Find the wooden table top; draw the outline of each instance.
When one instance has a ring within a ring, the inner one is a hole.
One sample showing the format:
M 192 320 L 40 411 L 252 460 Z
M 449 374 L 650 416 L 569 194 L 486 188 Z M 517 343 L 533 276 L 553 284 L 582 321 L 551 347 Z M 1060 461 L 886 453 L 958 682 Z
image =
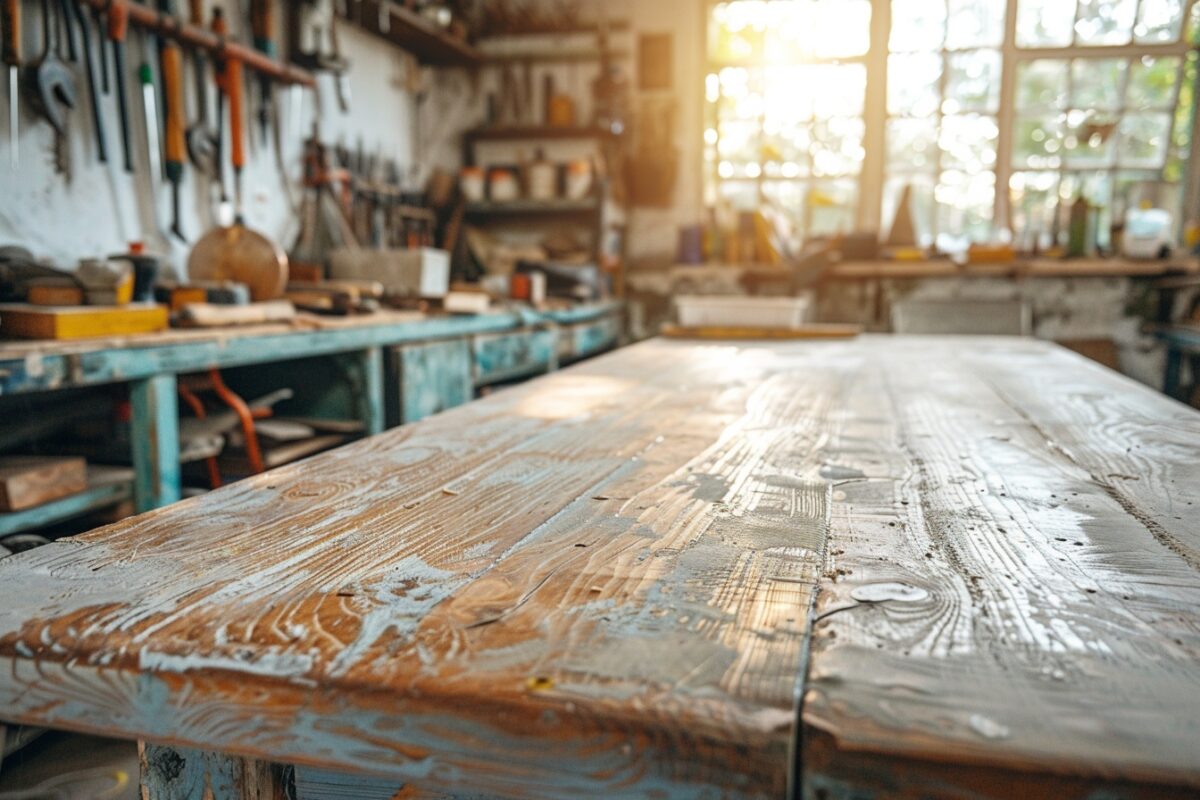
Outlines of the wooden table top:
M 1200 414 L 1049 343 L 1014 339 L 864 337 L 851 342 L 703 343 L 658 340 L 625 349 L 467 406 L 99 531 L 0 561 L 0 707 L 14 720 L 395 777 L 423 790 L 511 797 L 785 797 L 798 771 L 807 797 L 1078 797 L 1102 788 L 1131 796 L 1195 796 L 1200 776 Z

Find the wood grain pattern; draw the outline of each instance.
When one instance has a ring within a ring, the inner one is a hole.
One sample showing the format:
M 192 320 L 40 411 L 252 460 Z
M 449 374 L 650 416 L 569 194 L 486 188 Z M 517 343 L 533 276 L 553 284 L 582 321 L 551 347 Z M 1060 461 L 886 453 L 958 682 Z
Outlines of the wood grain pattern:
M 822 419 L 822 457 L 835 488 L 827 578 L 821 588 L 804 711 L 805 797 L 816 798 L 1195 797 L 1200 783 L 1200 414 L 1060 349 L 1033 341 L 971 340 L 955 347 L 929 338 L 798 355 L 795 367 L 816 373 L 838 414 Z
M 768 374 L 762 361 L 731 347 L 693 348 L 653 344 L 621 352 L 418 423 L 121 524 L 0 562 L 0 704 L 13 719 L 398 778 L 416 792 L 513 797 L 781 797 L 788 791 L 808 617 L 827 532 L 829 485 L 798 477 L 818 434 L 806 409 L 821 402 L 796 375 Z

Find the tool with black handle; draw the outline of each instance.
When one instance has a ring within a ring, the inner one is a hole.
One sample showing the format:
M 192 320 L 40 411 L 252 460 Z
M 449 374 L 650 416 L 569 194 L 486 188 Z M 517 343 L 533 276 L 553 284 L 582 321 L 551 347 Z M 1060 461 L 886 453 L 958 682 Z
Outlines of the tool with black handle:
M 92 48 L 90 26 L 81 3 L 71 3 L 72 11 L 80 31 L 83 55 L 85 60 L 94 132 L 96 140 L 98 158 L 101 163 L 107 163 L 107 143 L 100 103 L 100 90 Z M 99 55 L 101 61 L 105 60 L 102 48 Z
M 167 179 L 172 185 L 172 219 L 171 232 L 180 240 L 186 243 L 187 239 L 181 228 L 180 209 L 180 197 L 186 151 L 185 134 L 185 122 L 182 65 L 183 56 L 179 45 L 172 40 L 166 40 L 160 53 L 166 102 L 165 118 L 165 171 Z
M 222 212 L 228 205 L 228 196 L 224 176 L 222 160 L 224 152 L 224 129 L 226 94 L 226 77 L 227 65 L 222 55 L 224 42 L 228 35 L 228 24 L 222 8 L 216 7 L 212 11 L 211 29 L 221 42 L 222 48 L 218 50 L 214 66 L 214 75 L 217 88 L 217 112 L 215 126 L 214 174 L 219 186 L 219 193 Z
M 275 44 L 272 38 L 274 21 L 273 16 L 274 12 L 272 0 L 251 0 L 251 23 L 254 47 L 269 58 L 275 58 Z M 268 134 L 272 117 L 273 95 L 273 81 L 266 73 L 260 75 L 259 84 L 259 103 L 257 115 L 261 143 L 265 146 L 268 140 Z
M 114 0 L 108 8 L 107 33 L 112 45 L 114 64 L 115 80 L 122 137 L 122 152 L 125 172 L 134 172 L 132 150 L 132 136 L 127 88 L 126 40 L 129 24 L 129 10 L 126 0 Z
M 17 169 L 19 162 L 19 81 L 22 59 L 22 17 L 21 0 L 3 0 L 3 4 L 0 8 L 1 22 L 3 26 L 3 41 L 0 47 L 0 58 L 7 67 L 8 79 L 9 105 L 10 165 L 13 170 Z

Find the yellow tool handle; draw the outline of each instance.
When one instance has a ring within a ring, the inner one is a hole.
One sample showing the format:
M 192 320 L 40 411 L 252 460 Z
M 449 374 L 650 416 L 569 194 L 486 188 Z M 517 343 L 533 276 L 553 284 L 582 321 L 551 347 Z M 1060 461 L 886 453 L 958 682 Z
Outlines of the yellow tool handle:
M 186 154 L 185 129 L 186 125 L 183 98 L 182 53 L 180 47 L 172 41 L 165 42 L 161 54 L 164 85 L 167 105 L 165 151 L 168 167 L 178 164 L 181 168 Z

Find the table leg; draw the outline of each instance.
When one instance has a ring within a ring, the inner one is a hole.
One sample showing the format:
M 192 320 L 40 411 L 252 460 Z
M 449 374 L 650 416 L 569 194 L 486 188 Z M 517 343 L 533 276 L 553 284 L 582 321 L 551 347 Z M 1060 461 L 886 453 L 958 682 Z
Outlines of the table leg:
M 386 429 L 384 391 L 384 365 L 382 347 L 370 347 L 358 353 L 361 373 L 359 402 L 361 417 L 365 425 L 366 433 L 371 436 L 382 432 Z
M 1163 388 L 1165 394 L 1177 400 L 1184 400 L 1181 385 L 1183 358 L 1183 351 L 1173 346 L 1168 346 Z
M 132 412 L 131 425 L 132 457 L 135 474 L 135 505 L 138 512 L 148 511 L 178 501 L 181 497 L 181 481 L 178 402 L 176 376 L 172 374 L 160 374 L 132 382 L 130 393 Z
M 280 770 L 268 763 L 214 752 L 170 747 L 141 742 L 139 746 L 141 777 L 141 797 L 145 800 L 285 800 L 286 794 Z

